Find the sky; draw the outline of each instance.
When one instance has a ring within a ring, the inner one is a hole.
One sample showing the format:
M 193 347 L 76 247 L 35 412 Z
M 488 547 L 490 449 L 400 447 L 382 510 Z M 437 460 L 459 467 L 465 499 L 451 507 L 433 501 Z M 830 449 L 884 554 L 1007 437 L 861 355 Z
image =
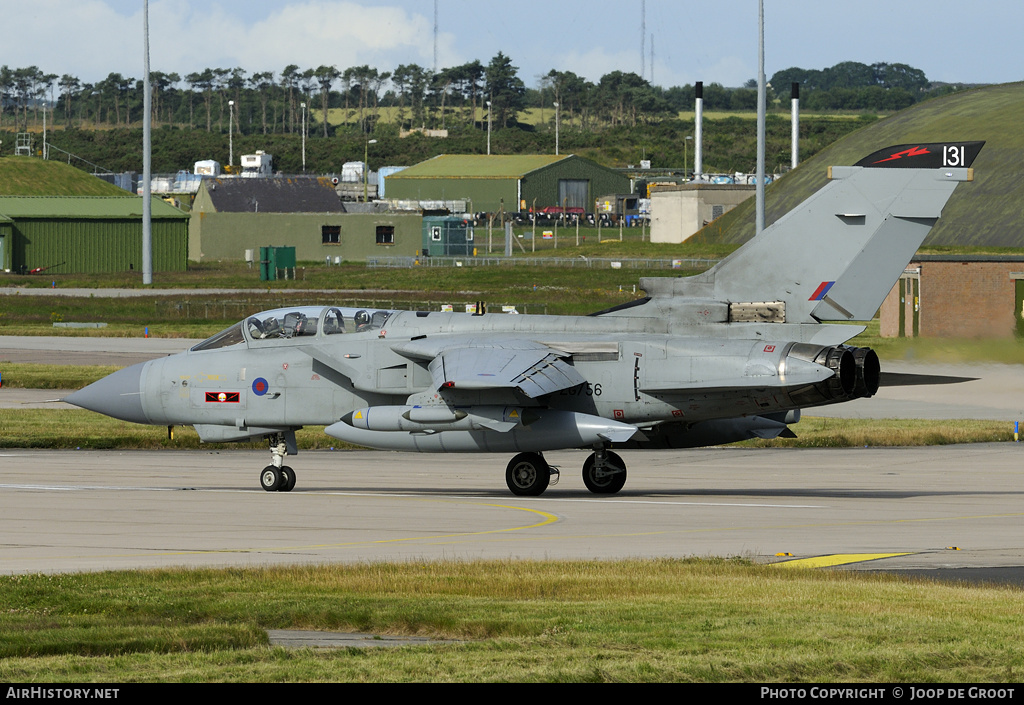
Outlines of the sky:
M 526 86 L 535 87 L 549 70 L 572 71 L 594 82 L 615 69 L 636 73 L 663 87 L 713 81 L 734 88 L 757 76 L 757 0 L 646 0 L 646 34 L 641 34 L 641 0 L 438 0 L 438 66 L 442 68 L 479 60 L 485 65 L 500 51 L 511 58 Z M 249 73 L 280 70 L 291 63 L 306 69 L 331 64 L 340 69 L 366 64 L 387 72 L 404 63 L 434 67 L 434 1 L 427 0 L 149 0 L 151 70 L 183 75 L 204 69 L 241 67 Z M 765 0 L 765 70 L 767 77 L 784 68 L 822 69 L 843 61 L 903 63 L 921 69 L 932 82 L 999 83 L 1024 80 L 1024 1 L 1008 0 Z M 5 29 L 0 64 L 13 68 L 35 66 L 48 73 L 73 76 L 92 83 L 114 72 L 140 79 L 143 73 L 142 0 L 0 0 Z

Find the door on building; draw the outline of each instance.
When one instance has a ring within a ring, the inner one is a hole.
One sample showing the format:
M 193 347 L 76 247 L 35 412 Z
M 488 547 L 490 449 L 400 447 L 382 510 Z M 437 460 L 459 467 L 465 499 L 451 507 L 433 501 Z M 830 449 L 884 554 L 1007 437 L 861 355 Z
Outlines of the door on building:
M 589 181 L 576 179 L 560 179 L 558 187 L 558 205 L 570 208 L 583 208 L 585 212 L 589 212 L 588 203 Z
M 918 337 L 920 333 L 920 280 L 918 276 L 902 276 L 899 281 L 900 304 L 899 309 L 899 337 Z
M 1024 279 L 1015 279 L 1015 333 L 1018 338 L 1024 338 Z

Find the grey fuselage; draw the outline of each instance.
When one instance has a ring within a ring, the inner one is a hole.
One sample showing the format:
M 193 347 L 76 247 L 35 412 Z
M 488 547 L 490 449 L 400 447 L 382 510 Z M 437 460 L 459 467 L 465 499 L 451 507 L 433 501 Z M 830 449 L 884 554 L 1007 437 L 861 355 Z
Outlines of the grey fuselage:
M 572 411 L 643 427 L 667 422 L 682 423 L 785 412 L 807 406 L 808 396 L 798 394 L 821 383 L 826 374 L 802 379 L 795 386 L 786 384 L 787 365 L 792 366 L 794 346 L 818 351 L 839 334 L 857 334 L 858 327 L 817 325 L 688 323 L 662 315 L 656 301 L 600 316 L 535 316 L 500 314 L 477 315 L 441 312 L 392 312 L 379 329 L 328 336 L 321 325 L 316 335 L 258 339 L 245 330 L 243 340 L 221 347 L 198 349 L 143 364 L 139 383 L 142 417 L 129 419 L 159 425 L 191 424 L 235 429 L 239 437 L 257 435 L 263 430 L 332 425 L 354 409 L 429 404 L 458 408 L 482 406 L 536 407 Z M 513 387 L 437 389 L 427 361 L 435 349 L 418 358 L 396 352 L 411 344 L 495 348 L 520 346 L 528 340 L 560 352 L 585 381 L 532 400 Z M 709 306 L 701 306 L 697 315 L 710 317 Z M 804 352 L 798 360 L 803 363 L 815 357 Z

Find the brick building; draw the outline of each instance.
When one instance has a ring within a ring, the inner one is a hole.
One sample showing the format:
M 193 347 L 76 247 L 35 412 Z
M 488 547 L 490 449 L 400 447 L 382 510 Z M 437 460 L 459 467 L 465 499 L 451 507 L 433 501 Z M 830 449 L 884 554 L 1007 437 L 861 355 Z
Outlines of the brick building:
M 1017 332 L 1024 303 L 1024 256 L 918 255 L 910 264 L 883 303 L 880 310 L 880 334 L 884 337 L 907 337 L 996 338 L 1013 336 Z

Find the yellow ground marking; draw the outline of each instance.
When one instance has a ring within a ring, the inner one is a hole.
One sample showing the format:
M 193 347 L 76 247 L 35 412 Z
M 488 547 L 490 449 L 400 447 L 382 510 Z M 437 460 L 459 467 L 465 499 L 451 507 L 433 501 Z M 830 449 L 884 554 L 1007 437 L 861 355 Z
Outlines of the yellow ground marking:
M 909 552 L 899 553 L 857 554 L 836 554 L 781 562 L 770 564 L 776 567 L 803 568 L 819 568 L 850 564 L 900 556 L 911 555 Z

